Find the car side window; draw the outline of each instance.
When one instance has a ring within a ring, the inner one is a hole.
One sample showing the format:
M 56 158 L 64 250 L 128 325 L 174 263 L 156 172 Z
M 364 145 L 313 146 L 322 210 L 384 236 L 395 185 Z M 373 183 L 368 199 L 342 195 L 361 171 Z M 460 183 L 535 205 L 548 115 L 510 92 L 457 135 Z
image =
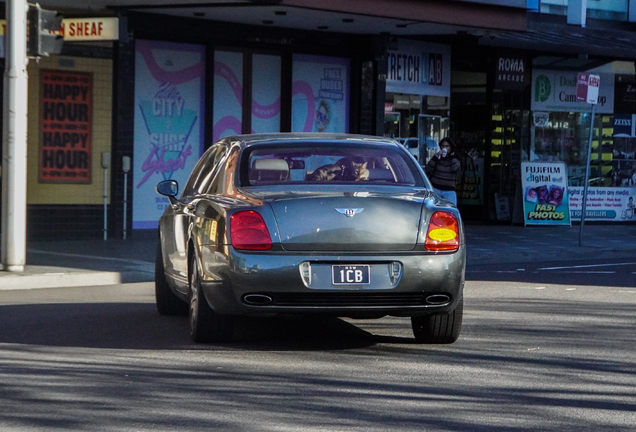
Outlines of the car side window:
M 197 163 L 182 192 L 182 197 L 190 196 L 195 194 L 202 193 L 207 190 L 217 169 L 216 165 L 218 165 L 220 161 L 226 153 L 227 148 L 223 143 L 219 143 L 208 149 Z

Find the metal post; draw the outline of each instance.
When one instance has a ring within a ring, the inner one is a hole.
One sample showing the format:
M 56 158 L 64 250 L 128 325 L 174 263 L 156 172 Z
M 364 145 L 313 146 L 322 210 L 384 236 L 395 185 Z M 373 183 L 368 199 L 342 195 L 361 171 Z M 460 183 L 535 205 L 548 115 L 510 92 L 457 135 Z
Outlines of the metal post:
M 122 169 L 124 172 L 124 188 L 123 211 L 123 239 L 125 240 L 127 237 L 127 195 L 128 173 L 131 167 L 131 158 L 127 156 L 123 156 L 122 161 Z
M 583 193 L 582 202 L 581 217 L 581 221 L 579 237 L 579 246 L 582 246 L 583 229 L 585 221 L 587 195 L 590 172 L 591 161 L 592 145 L 594 129 L 595 110 L 596 104 L 592 104 L 592 108 L 590 122 L 590 129 L 588 145 L 587 159 Z
M 111 156 L 110 152 L 101 152 L 101 164 L 104 171 L 103 197 L 104 214 L 103 217 L 104 221 L 103 232 L 103 239 L 107 241 L 107 216 L 108 194 L 108 169 L 111 165 Z
M 23 271 L 26 260 L 26 221 L 27 145 L 28 83 L 26 47 L 26 20 L 27 4 L 25 0 L 6 0 L 6 59 L 4 78 L 3 122 L 2 199 L 2 215 L 1 252 L 2 270 L 19 272 Z

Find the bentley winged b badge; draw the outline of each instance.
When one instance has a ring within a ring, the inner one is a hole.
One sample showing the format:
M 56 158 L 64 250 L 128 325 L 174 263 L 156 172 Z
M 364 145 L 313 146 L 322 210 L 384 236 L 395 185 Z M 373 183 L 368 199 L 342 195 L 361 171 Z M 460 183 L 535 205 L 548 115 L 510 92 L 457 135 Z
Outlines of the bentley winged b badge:
M 335 208 L 336 211 L 348 217 L 352 217 L 357 214 L 363 211 L 365 209 L 361 208 Z

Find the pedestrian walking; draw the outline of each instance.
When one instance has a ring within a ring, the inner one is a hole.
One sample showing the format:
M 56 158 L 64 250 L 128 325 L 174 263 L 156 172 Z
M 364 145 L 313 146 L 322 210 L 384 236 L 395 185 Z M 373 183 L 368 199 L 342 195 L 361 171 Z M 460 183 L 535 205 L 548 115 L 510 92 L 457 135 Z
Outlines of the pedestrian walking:
M 457 205 L 457 197 L 456 190 L 457 176 L 461 166 L 461 162 L 456 153 L 456 146 L 454 142 L 451 138 L 446 137 L 441 140 L 439 144 L 440 149 L 428 162 L 425 168 L 425 171 L 438 196 L 442 198 L 450 201 Z

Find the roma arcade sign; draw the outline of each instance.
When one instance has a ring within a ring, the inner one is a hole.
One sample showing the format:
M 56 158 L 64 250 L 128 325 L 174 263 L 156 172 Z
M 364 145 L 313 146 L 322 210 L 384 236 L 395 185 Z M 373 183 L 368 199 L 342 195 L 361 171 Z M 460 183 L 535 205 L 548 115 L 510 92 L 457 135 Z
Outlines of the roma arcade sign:
M 41 99 L 40 104 L 39 181 L 43 183 L 91 183 L 92 109 L 92 74 L 88 73 L 53 70 L 41 70 Z
M 387 51 L 387 70 L 386 79 L 386 91 L 388 92 L 418 95 L 450 97 L 450 47 L 445 45 L 411 41 L 403 39 L 398 39 L 397 49 Z
M 500 89 L 517 90 L 522 90 L 528 82 L 528 77 L 525 58 L 517 57 L 510 55 L 502 55 L 497 58 L 496 66 L 495 83 L 496 88 Z

